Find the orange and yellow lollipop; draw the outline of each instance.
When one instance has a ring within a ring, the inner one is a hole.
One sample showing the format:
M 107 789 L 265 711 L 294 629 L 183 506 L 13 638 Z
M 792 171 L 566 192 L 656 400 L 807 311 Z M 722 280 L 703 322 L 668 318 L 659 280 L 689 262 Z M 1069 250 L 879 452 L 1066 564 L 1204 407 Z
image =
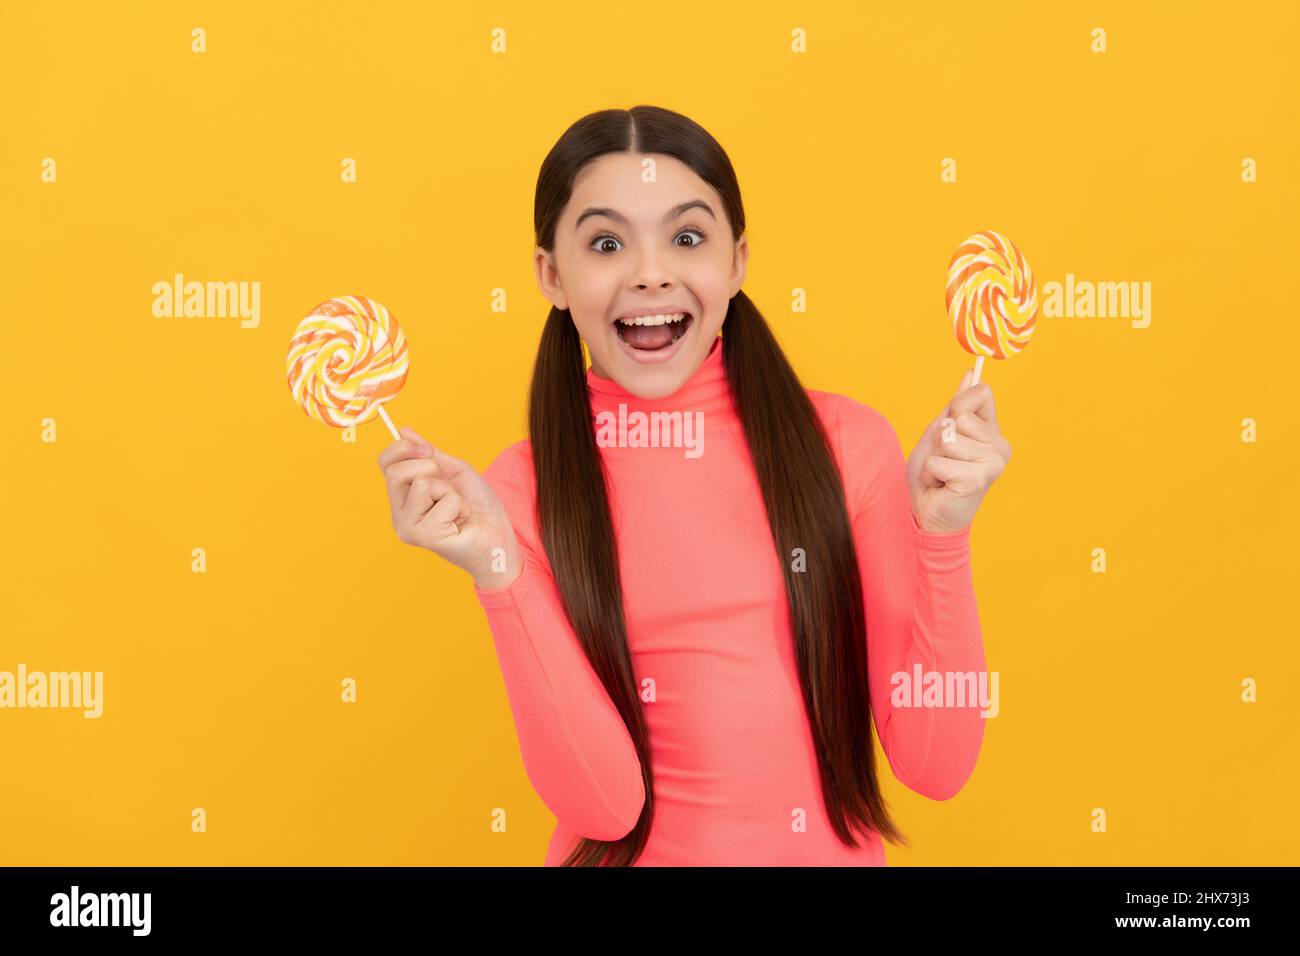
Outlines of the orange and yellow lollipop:
M 1036 286 L 1031 269 L 1017 247 L 1006 237 L 991 230 L 983 230 L 966 239 L 955 252 L 949 266 L 946 289 L 946 305 L 959 345 L 977 357 L 971 385 L 978 384 L 984 357 L 1002 359 L 1018 353 L 1025 347 L 1036 325 L 1038 311 Z
M 401 438 L 382 405 L 396 396 L 404 386 L 410 364 L 404 335 L 386 306 L 363 296 L 343 296 L 327 300 L 314 308 L 300 323 L 292 339 L 286 362 L 288 384 L 294 397 L 310 418 L 340 428 L 365 422 L 378 414 L 395 439 Z

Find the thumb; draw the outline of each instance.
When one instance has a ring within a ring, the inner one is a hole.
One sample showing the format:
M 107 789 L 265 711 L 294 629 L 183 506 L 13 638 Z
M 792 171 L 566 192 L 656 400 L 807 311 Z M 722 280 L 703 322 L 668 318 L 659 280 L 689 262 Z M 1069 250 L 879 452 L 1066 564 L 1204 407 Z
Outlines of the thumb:
M 473 467 L 467 462 L 454 456 L 442 449 L 435 446 L 431 448 L 431 456 L 443 471 L 445 477 L 449 479 L 466 470 L 474 472 Z
M 421 454 L 426 457 L 431 456 L 433 449 L 432 444 L 419 435 L 414 429 L 409 426 L 405 425 L 399 429 L 399 433 L 402 437 L 415 443 L 418 447 Z

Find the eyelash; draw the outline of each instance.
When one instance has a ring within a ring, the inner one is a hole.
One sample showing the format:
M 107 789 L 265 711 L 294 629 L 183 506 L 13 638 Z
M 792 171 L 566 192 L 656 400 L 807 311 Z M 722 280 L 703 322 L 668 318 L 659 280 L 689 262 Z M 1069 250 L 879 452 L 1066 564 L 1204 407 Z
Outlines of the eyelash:
M 679 236 L 685 233 L 696 233 L 700 237 L 699 241 L 695 242 L 690 246 L 684 246 L 681 248 L 693 248 L 697 247 L 707 240 L 707 233 L 702 229 L 694 227 L 685 227 L 676 235 Z M 594 237 L 589 244 L 589 248 L 596 246 L 601 241 L 607 239 L 612 239 L 615 241 L 619 241 L 616 237 L 608 233 L 601 233 Z M 612 252 L 604 252 L 594 248 L 591 250 L 602 256 L 612 255 Z

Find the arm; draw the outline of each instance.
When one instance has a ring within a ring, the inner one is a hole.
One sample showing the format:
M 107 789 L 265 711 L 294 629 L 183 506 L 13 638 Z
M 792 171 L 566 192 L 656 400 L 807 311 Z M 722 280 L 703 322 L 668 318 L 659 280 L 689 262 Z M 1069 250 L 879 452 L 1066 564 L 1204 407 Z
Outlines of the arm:
M 474 593 L 485 611 L 506 687 L 526 772 L 540 798 L 564 825 L 580 836 L 601 840 L 618 840 L 632 830 L 640 816 L 644 802 L 644 785 L 639 759 L 627 728 L 586 657 L 562 607 L 556 582 L 539 555 L 534 533 L 530 464 L 520 446 L 511 446 L 483 474 L 509 511 L 524 560 L 519 576 L 506 587 L 487 589 L 474 585 Z
M 907 787 L 931 799 L 945 800 L 958 793 L 973 771 L 981 749 L 984 727 L 979 692 L 985 657 L 970 564 L 970 527 L 946 535 L 921 530 L 912 513 L 901 446 L 889 421 L 872 408 L 853 401 L 843 409 L 841 438 L 848 462 L 858 475 L 853 485 L 858 496 L 851 518 L 861 566 L 867 626 L 869 681 L 873 718 L 892 771 Z M 917 664 L 922 674 L 938 671 L 947 685 L 949 675 L 963 675 L 964 706 L 896 706 L 893 697 L 903 694 L 893 676 L 901 671 L 908 675 L 907 691 L 912 689 Z

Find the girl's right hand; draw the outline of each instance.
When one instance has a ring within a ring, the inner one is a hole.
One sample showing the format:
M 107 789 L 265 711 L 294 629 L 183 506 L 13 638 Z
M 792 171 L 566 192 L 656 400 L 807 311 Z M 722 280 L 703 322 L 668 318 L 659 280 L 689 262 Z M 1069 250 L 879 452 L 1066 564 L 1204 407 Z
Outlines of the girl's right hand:
M 402 542 L 428 549 L 468 572 L 480 589 L 500 589 L 512 583 L 522 570 L 522 556 L 509 516 L 493 489 L 469 464 L 432 446 L 408 426 L 399 429 L 404 438 L 389 445 L 379 456 L 378 463 L 386 478 L 393 526 Z M 504 551 L 506 571 L 494 571 L 492 566 L 498 547 Z

